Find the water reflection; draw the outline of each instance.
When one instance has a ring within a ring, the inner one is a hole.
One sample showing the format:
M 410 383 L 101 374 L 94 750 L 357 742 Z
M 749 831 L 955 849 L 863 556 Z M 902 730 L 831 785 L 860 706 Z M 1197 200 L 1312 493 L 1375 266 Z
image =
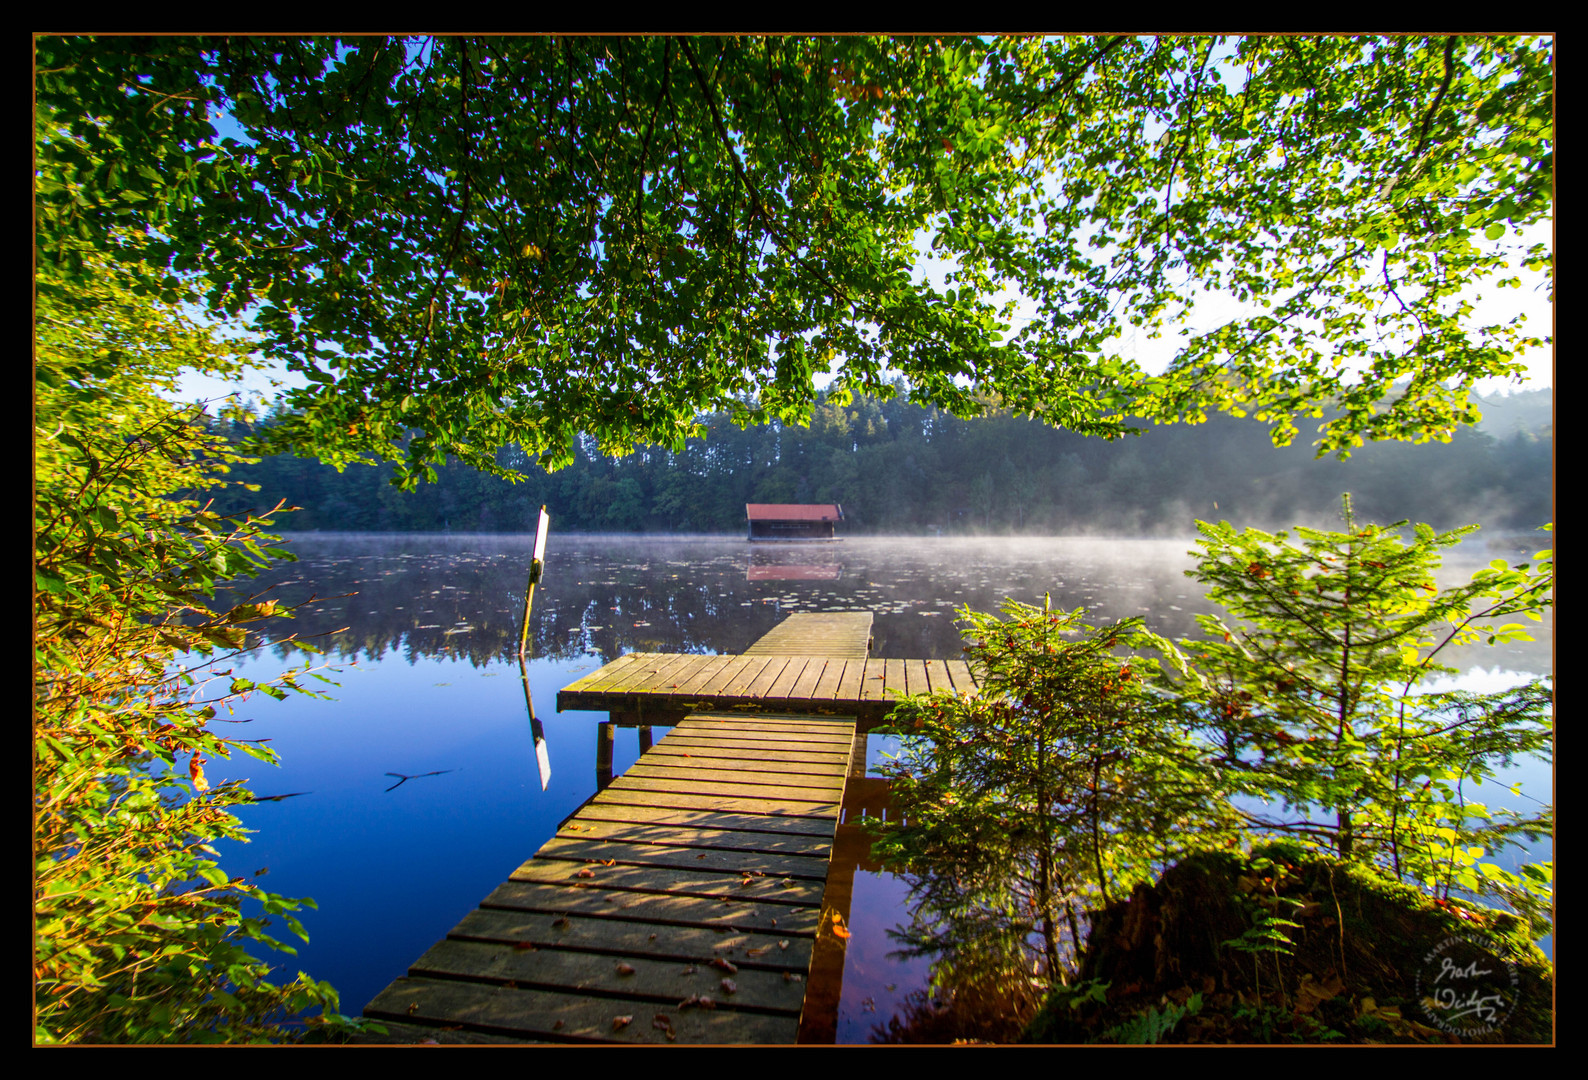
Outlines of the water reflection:
M 289 629 L 324 642 L 338 668 L 332 702 L 254 698 L 225 721 L 252 724 L 247 736 L 270 739 L 284 761 L 279 771 L 241 760 L 211 763 L 212 778 L 251 777 L 256 791 L 312 794 L 262 803 L 242 811 L 253 842 L 222 853 L 235 873 L 269 868 L 265 887 L 290 896 L 312 895 L 321 907 L 305 914 L 312 941 L 300 949 L 301 968 L 343 990 L 342 1010 L 355 1013 L 527 859 L 594 791 L 602 768 L 621 775 L 659 732 L 615 728 L 610 742 L 596 736 L 605 713 L 540 713 L 563 686 L 628 651 L 738 653 L 794 611 L 870 610 L 876 657 L 953 658 L 961 655 L 953 608 L 995 609 L 1005 597 L 1089 609 L 1093 622 L 1141 614 L 1153 630 L 1170 637 L 1194 636 L 1196 613 L 1214 610 L 1188 578 L 1190 541 L 850 539 L 838 554 L 753 550 L 741 540 L 652 540 L 552 534 L 536 595 L 527 663 L 515 657 L 532 537 L 298 535 L 287 544 L 301 557 L 265 582 L 282 601 L 301 605 Z M 858 860 L 854 863 L 848 957 L 834 1027 L 842 1041 L 864 1041 L 898 1003 L 924 984 L 924 964 L 892 961 L 885 931 L 903 918 L 898 881 Z M 1551 625 L 1546 619 L 1535 643 L 1469 652 L 1450 661 L 1463 669 L 1479 662 L 1520 673 L 1548 672 Z M 229 666 L 259 680 L 298 657 L 285 642 Z M 1463 579 L 1487 560 L 1483 552 L 1447 569 L 1450 580 Z M 426 777 L 394 786 L 392 776 Z

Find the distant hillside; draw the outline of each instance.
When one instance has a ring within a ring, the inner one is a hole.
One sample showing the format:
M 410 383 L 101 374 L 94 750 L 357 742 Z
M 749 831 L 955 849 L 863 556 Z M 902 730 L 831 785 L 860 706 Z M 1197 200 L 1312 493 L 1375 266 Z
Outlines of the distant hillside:
M 1541 435 L 1547 432 L 1552 424 L 1552 388 L 1540 389 L 1478 399 L 1485 419 L 1478 425 L 1478 430 L 1498 440 L 1507 439 L 1518 431 Z
M 1522 437 L 1459 429 L 1448 443 L 1370 443 L 1346 459 L 1316 459 L 1306 431 L 1290 447 L 1274 448 L 1266 423 L 1216 414 L 1200 424 L 1151 426 L 1138 437 L 1103 442 L 994 409 L 980 418 L 955 418 L 897 395 L 886 401 L 862 395 L 842 405 L 822 396 L 808 427 L 773 425 L 740 429 L 726 413 L 701 417 L 710 438 L 690 438 L 679 451 L 647 446 L 621 459 L 603 455 L 594 440 L 580 439 L 569 467 L 548 475 L 517 447 L 503 448 L 497 460 L 523 478 L 517 485 L 453 463 L 437 468 L 437 481 L 405 494 L 390 486 L 391 465 L 340 471 L 318 462 L 283 455 L 233 469 L 232 478 L 261 486 L 255 495 L 232 490 L 222 510 L 274 505 L 278 499 L 302 508 L 281 523 L 294 531 L 326 530 L 515 532 L 533 528 L 540 505 L 550 506 L 563 531 L 740 533 L 747 503 L 841 503 L 848 534 L 1186 535 L 1198 520 L 1222 520 L 1263 528 L 1335 527 L 1342 492 L 1352 491 L 1360 520 L 1386 522 L 1408 519 L 1446 529 L 1479 521 L 1492 530 L 1526 531 L 1550 519 L 1552 439 L 1547 431 L 1550 391 L 1506 397 L 1482 406 L 1493 424 L 1503 420 Z

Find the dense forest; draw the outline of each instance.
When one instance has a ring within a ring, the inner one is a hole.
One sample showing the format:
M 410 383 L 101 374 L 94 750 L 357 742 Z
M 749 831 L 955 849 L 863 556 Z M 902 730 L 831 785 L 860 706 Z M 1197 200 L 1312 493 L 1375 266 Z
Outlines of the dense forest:
M 1346 460 L 1316 458 L 1307 444 L 1273 448 L 1264 423 L 1213 415 L 1203 424 L 1155 427 L 1115 442 L 1088 438 L 999 410 L 968 420 L 910 402 L 903 392 L 887 401 L 862 396 L 843 406 L 823 397 L 808 428 L 774 425 L 739 429 L 721 412 L 700 418 L 707 437 L 690 439 L 681 453 L 649 446 L 623 458 L 600 455 L 593 442 L 576 444 L 573 464 L 549 474 L 516 447 L 499 452 L 498 461 L 516 470 L 523 480 L 513 484 L 453 461 L 437 470 L 437 480 L 409 493 L 392 486 L 393 465 L 353 466 L 341 472 L 318 461 L 282 455 L 234 468 L 233 477 L 261 486 L 255 499 L 269 507 L 282 499 L 301 508 L 280 523 L 289 530 L 449 531 L 517 532 L 532 528 L 538 506 L 549 505 L 561 531 L 734 533 L 743 530 L 746 502 L 838 502 L 849 534 L 969 533 L 1159 535 L 1189 533 L 1195 519 L 1230 519 L 1249 525 L 1332 524 L 1341 491 L 1351 490 L 1364 520 L 1420 520 L 1441 529 L 1480 520 L 1491 529 L 1531 529 L 1551 518 L 1550 392 L 1547 388 L 1485 403 L 1490 420 L 1477 430 L 1460 429 L 1449 443 L 1369 443 Z M 239 423 L 228 432 L 239 440 L 253 430 Z M 222 510 L 244 510 L 243 494 Z

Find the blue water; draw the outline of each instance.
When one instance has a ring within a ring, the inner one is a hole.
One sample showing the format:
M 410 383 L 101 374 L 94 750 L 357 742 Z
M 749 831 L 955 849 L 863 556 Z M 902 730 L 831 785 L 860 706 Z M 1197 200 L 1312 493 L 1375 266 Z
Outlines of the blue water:
M 307 793 L 241 810 L 253 840 L 222 849 L 223 867 L 243 875 L 268 867 L 260 886 L 288 896 L 312 896 L 320 907 L 301 915 L 310 936 L 296 958 L 278 957 L 285 980 L 301 969 L 341 990 L 343 1012 L 354 1015 L 534 853 L 595 790 L 595 727 L 605 714 L 555 711 L 556 691 L 628 650 L 736 653 L 794 610 L 865 609 L 875 612 L 876 656 L 958 656 L 953 604 L 991 610 L 1005 597 L 1092 608 L 1096 620 L 1144 613 L 1155 630 L 1174 637 L 1194 633 L 1193 614 L 1211 609 L 1184 573 L 1186 541 L 854 541 L 822 547 L 752 550 L 738 540 L 640 542 L 554 534 L 535 608 L 533 656 L 527 667 L 535 712 L 543 726 L 551 777 L 543 791 L 515 651 L 528 547 L 524 538 L 436 536 L 292 538 L 303 561 L 276 575 L 289 601 L 307 601 L 295 625 L 331 645 L 335 701 L 254 696 L 237 709 L 229 735 L 268 739 L 282 760 L 277 769 L 240 756 L 206 766 L 212 781 L 244 776 L 259 796 Z M 890 875 L 858 873 L 838 1039 L 862 1043 L 928 975 L 925 962 L 892 960 L 887 930 L 905 918 L 903 885 Z M 1523 673 L 1549 670 L 1548 624 L 1536 646 L 1516 646 L 1488 663 Z M 227 666 L 258 681 L 282 669 L 286 661 L 269 648 Z M 619 728 L 614 766 L 621 773 L 639 756 L 637 732 Z M 1534 763 L 1527 783 L 1548 799 L 1551 771 Z

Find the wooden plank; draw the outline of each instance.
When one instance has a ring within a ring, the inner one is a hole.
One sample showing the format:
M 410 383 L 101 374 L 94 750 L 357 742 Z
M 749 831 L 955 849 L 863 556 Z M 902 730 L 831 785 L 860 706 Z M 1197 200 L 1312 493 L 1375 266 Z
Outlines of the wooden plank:
M 808 656 L 800 656 L 792 659 L 776 681 L 768 688 L 763 696 L 768 699 L 778 699 L 790 697 L 805 668 L 820 661 Z
M 769 800 L 674 792 L 660 793 L 635 789 L 617 789 L 609 787 L 592 798 L 595 803 L 652 806 L 665 806 L 683 809 L 756 814 L 772 817 L 803 817 L 825 822 L 830 813 L 837 814 L 831 805 L 805 801 Z
M 781 743 L 798 747 L 810 747 L 818 751 L 843 738 L 842 732 L 834 732 L 830 727 L 824 730 L 813 727 L 802 729 L 769 725 L 765 730 L 758 730 L 751 725 L 726 723 L 709 725 L 680 721 L 674 725 L 669 737 L 699 745 L 717 742 L 734 743 L 750 740 L 768 744 Z
M 779 759 L 770 759 L 760 753 L 748 756 L 746 752 L 710 747 L 696 747 L 693 752 L 657 753 L 647 761 L 637 762 L 634 768 L 708 769 L 714 777 L 722 770 L 740 770 L 753 773 L 778 773 L 805 778 L 835 778 L 843 775 L 842 760 L 833 754 L 813 755 L 790 751 L 779 752 Z M 800 786 L 808 786 L 803 779 Z
M 591 802 L 579 812 L 577 820 L 580 824 L 593 821 L 660 823 L 707 828 L 728 829 L 770 837 L 787 836 L 804 836 L 831 839 L 834 829 L 821 818 L 798 817 L 688 809 L 675 806 L 640 805 L 618 802 Z
M 826 880 L 827 857 L 768 853 L 755 850 L 681 847 L 610 839 L 590 839 L 560 835 L 545 843 L 535 859 L 557 859 L 590 864 L 598 880 L 604 871 L 620 864 L 654 867 L 671 867 L 693 871 L 717 871 L 734 874 L 755 873 Z
M 762 738 L 749 734 L 725 734 L 715 737 L 692 730 L 675 730 L 665 738 L 679 752 L 693 752 L 695 748 L 703 749 L 712 747 L 743 753 L 759 753 L 765 751 L 781 751 L 815 755 L 840 752 L 847 742 L 842 736 L 819 735 L 801 736 L 773 732 Z
M 554 1041 L 664 1044 L 674 1041 L 690 1043 L 792 1043 L 797 1033 L 798 1017 L 742 1011 L 729 1008 L 657 1008 L 654 1003 L 534 990 L 452 979 L 406 978 L 397 980 L 374 1000 L 366 1011 L 367 1016 L 440 1026 L 457 1025 L 472 1031 Z M 665 1027 L 656 1025 L 657 1015 L 668 1017 Z M 619 1017 L 632 1018 L 619 1027 Z
M 789 772 L 767 763 L 743 762 L 733 759 L 717 759 L 719 767 L 714 768 L 688 761 L 678 765 L 641 761 L 629 769 L 624 775 L 659 780 L 691 780 L 709 783 L 725 782 L 751 784 L 774 784 L 784 787 L 829 792 L 836 790 L 841 794 L 846 772 L 839 766 L 831 766 L 826 773 Z
M 592 673 L 563 688 L 562 693 L 573 693 L 593 689 L 608 682 L 640 659 L 640 654 L 631 653 L 620 657 Z
M 591 917 L 550 912 L 518 911 L 482 907 L 469 914 L 449 934 L 447 939 L 505 944 L 522 951 L 558 949 L 694 962 L 723 958 L 741 967 L 775 971 L 803 971 L 809 965 L 814 934 L 795 935 L 774 927 L 761 931 L 706 925 L 664 925 L 641 918 Z
M 635 782 L 631 789 L 655 792 L 710 793 L 757 798 L 784 799 L 803 799 L 820 803 L 840 801 L 846 777 L 842 775 L 788 777 L 779 773 L 744 770 L 714 770 L 674 769 L 663 766 L 640 772 L 630 771 L 625 775 Z
M 671 866 L 650 866 L 619 863 L 609 866 L 534 857 L 512 873 L 511 881 L 596 887 L 616 891 L 662 892 L 732 901 L 749 899 L 761 902 L 793 905 L 820 904 L 824 882 L 803 878 L 721 872 L 714 873 Z M 614 915 L 622 909 L 612 908 Z
M 842 752 L 838 750 L 817 751 L 795 750 L 775 750 L 759 748 L 753 750 L 755 760 L 776 768 L 779 764 L 805 772 L 824 772 L 827 766 L 842 763 Z M 676 758 L 691 761 L 699 760 L 714 762 L 740 760 L 753 751 L 735 747 L 724 747 L 709 743 L 690 743 L 680 740 L 661 754 L 661 746 L 653 748 L 659 758 L 669 760 Z
M 685 734 L 679 736 L 669 744 L 664 740 L 653 746 L 659 756 L 689 758 L 697 757 L 738 758 L 763 761 L 768 760 L 805 761 L 813 764 L 827 761 L 832 754 L 842 753 L 842 744 L 825 737 L 813 745 L 805 744 L 787 739 L 756 739 L 748 735 L 725 735 L 715 740 L 699 735 Z M 776 756 L 768 759 L 768 753 Z
M 753 735 L 757 737 L 821 741 L 829 736 L 841 738 L 848 729 L 845 725 L 852 717 L 836 718 L 839 722 L 832 722 L 827 718 L 812 716 L 802 723 L 795 721 L 772 721 L 763 725 L 755 723 L 755 714 L 742 714 L 737 717 L 713 715 L 710 719 L 702 719 L 696 710 L 672 726 L 679 735 L 693 737 L 711 737 L 739 735 Z
M 866 661 L 847 661 L 842 676 L 835 691 L 834 700 L 857 701 L 862 700 L 861 688 L 865 675 Z
M 952 680 L 955 694 L 959 696 L 977 696 L 977 685 L 971 674 L 968 664 L 962 660 L 949 660 L 945 665 Z
M 715 848 L 825 858 L 830 854 L 831 838 L 819 836 L 791 835 L 662 823 L 644 823 L 591 819 L 581 815 L 579 821 L 566 823 L 557 835 L 561 837 L 619 841 L 700 848 Z
M 764 700 L 773 696 L 774 687 L 780 682 L 790 685 L 808 662 L 808 658 L 803 656 L 777 658 L 781 662 L 774 668 L 771 664 L 750 687 L 749 695 L 759 700 Z
M 679 674 L 675 679 L 672 686 L 661 688 L 659 692 L 670 697 L 679 697 L 694 693 L 726 667 L 740 658 L 729 655 L 727 656 L 702 657 L 686 671 Z
M 760 657 L 733 656 L 729 662 L 716 671 L 707 680 L 701 681 L 693 692 L 709 696 L 726 696 L 726 688 L 750 665 L 756 663 L 765 664 L 768 658 Z
M 886 660 L 871 660 L 865 666 L 863 676 L 859 689 L 859 698 L 866 702 L 881 702 L 886 700 L 885 690 L 886 684 Z
M 758 710 L 750 714 L 740 710 L 720 712 L 706 712 L 694 710 L 680 720 L 677 726 L 711 732 L 722 731 L 739 731 L 763 733 L 786 732 L 814 736 L 846 730 L 844 726 L 853 717 L 833 717 L 806 713 L 774 716 L 770 717 Z
M 848 667 L 857 661 L 845 661 L 833 660 L 827 664 L 811 696 L 812 701 L 829 701 L 837 698 L 842 684 L 842 678 Z
M 770 670 L 774 676 L 789 664 L 788 658 L 779 656 L 767 657 L 755 656 L 747 658 L 748 662 L 725 685 L 723 693 L 731 697 L 754 697 L 753 688 L 760 685 L 764 673 Z
M 818 658 L 812 658 L 795 684 L 791 692 L 788 696 L 795 699 L 809 699 L 815 696 L 817 686 L 827 668 L 832 665 L 834 661 Z
M 907 693 L 911 695 L 921 695 L 930 693 L 930 683 L 926 672 L 925 661 L 919 660 L 905 660 L 905 681 Z
M 740 970 L 730 973 L 734 989 L 730 996 L 721 984 L 727 969 L 712 964 L 710 952 L 686 961 L 645 956 L 638 952 L 617 955 L 552 948 L 532 950 L 501 947 L 492 943 L 448 938 L 436 944 L 409 968 L 408 976 L 469 979 L 477 982 L 510 983 L 522 988 L 577 992 L 599 997 L 624 998 L 666 1007 L 696 995 L 706 995 L 741 1008 L 752 1008 L 798 1015 L 804 997 L 804 985 L 784 978 L 784 971 L 731 964 Z
M 619 677 L 601 688 L 605 692 L 615 693 L 645 691 L 654 691 L 676 681 L 677 674 L 692 667 L 697 658 L 688 654 L 651 654 L 637 663 L 629 665 Z
M 504 910 L 608 919 L 639 920 L 658 926 L 696 926 L 726 935 L 733 932 L 774 934 L 786 937 L 815 935 L 820 919 L 819 909 L 760 902 L 743 896 L 724 904 L 719 898 L 660 893 L 607 890 L 598 887 L 576 888 L 555 884 L 509 880 L 496 888 L 482 903 L 480 910 Z
M 615 780 L 605 791 L 612 792 L 672 793 L 694 795 L 711 795 L 727 798 L 752 799 L 788 805 L 806 803 L 805 813 L 815 812 L 814 808 L 841 800 L 842 783 L 821 788 L 795 787 L 769 783 L 749 783 L 717 780 L 708 778 L 698 780 L 642 777 L 626 774 Z
M 731 724 L 759 729 L 786 728 L 815 731 L 838 729 L 853 718 L 816 715 L 802 711 L 757 710 L 752 714 L 737 710 L 720 711 L 694 710 L 684 719 L 691 724 Z
M 885 661 L 884 700 L 894 701 L 908 693 L 907 687 L 906 660 L 890 658 Z

